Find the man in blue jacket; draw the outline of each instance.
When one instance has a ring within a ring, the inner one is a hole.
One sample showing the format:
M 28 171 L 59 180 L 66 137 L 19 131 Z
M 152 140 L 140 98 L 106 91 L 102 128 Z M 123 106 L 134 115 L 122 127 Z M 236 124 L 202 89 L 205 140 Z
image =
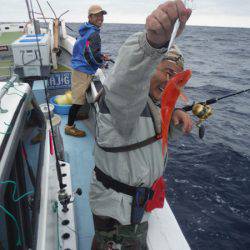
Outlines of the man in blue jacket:
M 104 20 L 104 16 L 108 13 L 98 5 L 92 5 L 88 11 L 88 22 L 85 23 L 80 27 L 79 32 L 80 36 L 77 40 L 74 45 L 72 59 L 72 84 L 71 88 L 72 92 L 73 104 L 70 109 L 68 117 L 68 122 L 65 128 L 65 133 L 69 135 L 79 137 L 83 137 L 86 135 L 84 131 L 77 129 L 74 123 L 75 121 L 76 115 L 81 106 L 85 104 L 86 100 L 85 93 L 89 86 L 92 79 L 98 68 L 102 67 L 104 61 L 109 60 L 109 57 L 101 53 L 101 47 L 100 28 L 102 25 Z

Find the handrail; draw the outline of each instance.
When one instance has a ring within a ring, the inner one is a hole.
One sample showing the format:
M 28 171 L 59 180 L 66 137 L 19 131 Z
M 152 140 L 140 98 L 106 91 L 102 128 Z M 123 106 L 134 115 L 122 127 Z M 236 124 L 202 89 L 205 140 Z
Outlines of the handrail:
M 0 91 L 0 104 L 3 97 L 9 89 L 9 88 L 14 86 L 14 81 L 15 83 L 18 79 L 18 76 L 17 75 L 13 75 L 9 81 L 7 81 L 7 82 L 2 88 Z

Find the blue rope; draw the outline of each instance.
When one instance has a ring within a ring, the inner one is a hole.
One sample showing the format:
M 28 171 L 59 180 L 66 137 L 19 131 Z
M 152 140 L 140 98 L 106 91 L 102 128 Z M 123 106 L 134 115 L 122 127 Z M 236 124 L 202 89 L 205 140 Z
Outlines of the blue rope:
M 21 246 L 20 230 L 19 227 L 18 223 L 14 215 L 13 215 L 5 208 L 1 205 L 0 206 L 0 207 L 8 216 L 12 218 L 12 219 L 15 223 L 17 230 L 18 235 L 18 239 L 16 243 L 16 246 Z
M 8 180 L 6 181 L 0 181 L 0 184 L 7 184 L 9 183 L 14 185 L 14 190 L 12 194 L 12 198 L 14 202 L 17 202 L 26 196 L 27 196 L 34 193 L 34 191 L 30 191 L 24 194 L 17 198 L 15 198 L 16 190 L 17 190 L 17 186 L 15 181 Z
M 17 198 L 15 198 L 15 197 L 17 186 L 15 181 L 8 180 L 6 181 L 0 181 L 0 184 L 9 184 L 9 183 L 14 185 L 14 190 L 12 194 L 12 198 L 14 202 L 17 202 L 24 198 L 24 197 L 29 195 L 33 193 L 34 193 L 34 191 L 30 191 L 24 194 Z M 10 216 L 15 223 L 17 229 L 18 237 L 16 244 L 16 246 L 20 246 L 21 245 L 20 230 L 18 223 L 14 215 L 12 214 L 5 208 L 1 205 L 0 204 L 0 208 L 9 216 Z

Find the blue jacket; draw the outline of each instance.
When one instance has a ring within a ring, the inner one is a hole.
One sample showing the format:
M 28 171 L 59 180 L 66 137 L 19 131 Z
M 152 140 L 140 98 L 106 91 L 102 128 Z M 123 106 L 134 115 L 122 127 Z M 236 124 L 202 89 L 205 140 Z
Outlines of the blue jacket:
M 103 63 L 101 51 L 101 46 L 100 29 L 94 25 L 88 22 L 87 22 L 80 26 L 79 32 L 80 36 L 76 41 L 73 48 L 73 52 L 71 64 L 72 68 L 90 75 L 95 74 L 96 71 Z

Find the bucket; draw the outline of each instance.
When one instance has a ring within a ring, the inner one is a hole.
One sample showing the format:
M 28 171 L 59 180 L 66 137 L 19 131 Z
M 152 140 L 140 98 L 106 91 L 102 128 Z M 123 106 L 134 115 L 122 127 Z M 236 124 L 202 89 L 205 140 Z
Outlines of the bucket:
M 68 115 L 70 107 L 72 106 L 67 104 L 63 105 L 60 105 L 55 102 L 55 100 L 57 96 L 53 96 L 55 97 L 50 98 L 50 103 L 53 104 L 54 108 L 54 112 L 57 114 L 64 115 Z
M 47 103 L 44 103 L 39 105 L 41 110 L 43 113 L 46 119 L 49 119 L 49 116 Z M 49 106 L 51 117 L 55 116 L 54 115 L 54 105 L 50 103 Z

